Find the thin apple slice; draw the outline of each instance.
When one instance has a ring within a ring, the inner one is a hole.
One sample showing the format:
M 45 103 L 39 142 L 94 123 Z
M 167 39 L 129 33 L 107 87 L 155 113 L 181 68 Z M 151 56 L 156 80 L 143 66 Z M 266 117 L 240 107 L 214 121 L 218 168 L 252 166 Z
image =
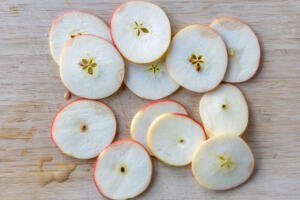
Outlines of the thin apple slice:
M 146 150 L 139 144 L 133 141 L 129 140 L 121 140 L 116 142 L 115 142 L 105 149 L 101 153 L 98 158 L 95 166 L 94 175 L 94 181 L 96 185 L 98 190 L 101 194 L 107 198 L 112 199 L 125 199 L 132 198 L 137 196 L 147 189 L 151 181 L 152 175 L 152 162 L 150 157 Z
M 52 56 L 55 62 L 58 64 L 60 63 L 60 58 L 62 50 L 64 45 L 69 39 L 73 38 L 78 35 L 85 34 L 91 34 L 99 36 L 111 42 L 110 31 L 107 25 L 99 18 L 94 15 L 85 12 L 74 10 L 64 12 L 55 19 L 52 24 L 49 34 L 49 45 Z
M 167 68 L 170 74 L 177 83 L 187 89 L 199 93 L 211 90 L 217 86 L 222 80 L 225 74 L 227 66 L 227 52 L 226 47 L 221 37 L 217 33 L 207 26 L 201 25 L 190 25 L 178 32 L 174 37 L 170 46 L 166 59 Z
M 169 47 L 171 36 L 171 28 L 169 20 L 164 11 L 158 6 L 148 2 L 140 1 L 130 1 L 122 4 L 116 9 L 111 19 L 111 35 L 116 46 L 124 57 L 134 63 L 150 63 L 155 61 L 162 57 Z
M 198 146 L 207 139 L 204 131 L 201 125 L 197 122 L 186 115 L 177 113 L 167 113 L 160 116 L 153 121 L 149 128 L 147 138 L 148 145 L 154 155 L 160 160 L 167 164 L 174 166 L 183 166 L 187 165 L 191 162 L 193 153 Z
M 248 110 L 248 106 L 244 96 L 240 90 L 237 87 L 230 84 L 222 84 L 214 90 L 203 95 L 200 101 L 199 110 L 201 119 L 207 133 L 209 137 L 220 135 L 229 134 L 238 135 L 242 135 L 247 127 L 249 115 Z
M 166 68 L 164 60 L 160 60 L 150 64 L 137 64 L 130 62 L 126 62 L 126 73 L 124 81 L 127 87 L 134 93 L 141 98 L 155 100 L 163 98 L 170 95 L 177 90 L 179 86 L 169 75 Z
M 71 102 L 62 108 L 55 116 L 51 128 L 51 137 L 53 141 L 61 150 L 61 151 L 70 156 L 81 159 L 88 159 L 96 157 L 103 149 L 111 143 L 115 136 L 116 128 L 116 120 L 114 115 L 110 108 L 104 104 L 98 101 L 84 99 L 80 99 Z
M 216 190 L 225 190 L 236 187 L 244 182 L 249 178 L 253 171 L 254 167 L 254 158 L 252 152 L 248 146 L 241 138 L 237 136 L 227 135 L 223 135 L 208 140 L 200 145 L 193 155 L 192 166 L 192 171 L 194 176 L 199 183 L 201 185 L 209 189 Z
M 260 46 L 257 38 L 255 34 L 249 26 L 241 21 L 240 20 L 228 17 L 221 17 L 216 19 L 212 22 L 210 26 L 222 36 L 226 44 L 228 49 L 229 61 L 228 68 L 225 76 L 223 81 L 234 83 L 247 81 L 249 79 L 254 76 L 259 66 L 260 60 L 261 55 Z
M 135 140 L 141 143 L 149 152 L 152 156 L 152 154 L 150 150 L 147 145 L 147 132 L 150 125 L 153 121 L 156 118 L 162 114 L 167 113 L 178 113 L 187 114 L 187 113 L 184 107 L 179 103 L 173 100 L 158 100 L 150 103 L 143 107 L 140 111 L 136 113 L 132 120 L 130 130 L 131 137 Z
M 60 68 L 60 73 L 62 81 L 71 93 L 75 94 L 78 96 L 91 99 L 100 99 L 111 95 L 119 89 L 123 81 L 124 75 L 124 63 L 123 59 L 113 45 L 105 40 L 93 35 L 80 35 L 68 41 L 65 45 L 62 54 Z

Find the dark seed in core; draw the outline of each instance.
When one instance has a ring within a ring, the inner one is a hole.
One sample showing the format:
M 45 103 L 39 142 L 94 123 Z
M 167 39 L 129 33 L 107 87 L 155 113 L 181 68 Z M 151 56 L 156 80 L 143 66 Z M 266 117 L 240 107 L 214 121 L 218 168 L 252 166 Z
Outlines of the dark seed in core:
M 87 130 L 87 126 L 86 125 L 82 125 L 81 128 L 82 132 L 86 131 Z
M 181 138 L 179 142 L 181 143 L 184 143 L 184 140 L 182 139 Z
M 225 109 L 226 107 L 225 103 L 224 105 L 223 103 L 222 108 Z
M 122 166 L 120 169 L 121 173 L 124 173 L 125 171 L 125 167 Z

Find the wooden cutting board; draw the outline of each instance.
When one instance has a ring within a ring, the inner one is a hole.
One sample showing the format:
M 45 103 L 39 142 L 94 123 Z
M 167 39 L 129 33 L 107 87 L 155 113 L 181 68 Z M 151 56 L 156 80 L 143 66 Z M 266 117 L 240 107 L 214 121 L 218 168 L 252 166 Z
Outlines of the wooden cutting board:
M 122 1 L 102 0 L 1 0 L 0 7 L 0 168 L 0 200 L 85 200 L 104 199 L 97 193 L 92 180 L 92 166 L 95 160 L 82 161 L 70 158 L 62 154 L 51 141 L 49 135 L 50 124 L 55 111 L 68 102 L 62 97 L 66 91 L 60 81 L 57 67 L 49 55 L 47 36 L 51 22 L 58 13 L 66 9 L 75 9 L 86 10 L 96 14 L 108 22 L 113 11 Z M 238 85 L 246 95 L 249 105 L 251 118 L 245 139 L 252 148 L 256 161 L 255 173 L 248 182 L 237 188 L 226 192 L 215 192 L 206 190 L 199 186 L 193 178 L 189 166 L 180 168 L 169 167 L 155 160 L 154 180 L 148 190 L 136 199 L 162 200 L 201 199 L 300 199 L 300 55 L 300 0 L 248 1 L 234 0 L 216 1 L 168 0 L 166 1 L 153 1 L 163 8 L 170 16 L 174 33 L 185 26 L 195 23 L 208 23 L 215 17 L 223 15 L 235 16 L 249 23 L 259 37 L 263 52 L 262 64 L 257 74 L 252 80 Z M 118 120 L 118 138 L 129 138 L 129 122 L 139 108 L 148 102 L 135 96 L 124 85 L 116 94 L 103 100 L 113 108 Z M 38 183 L 38 159 L 49 155 L 54 159 L 43 167 L 48 171 L 54 170 L 57 163 L 75 163 L 77 167 L 66 181 L 61 183 L 53 182 L 43 187 Z M 201 95 L 181 89 L 170 97 L 183 103 L 194 118 L 199 119 L 198 105 Z

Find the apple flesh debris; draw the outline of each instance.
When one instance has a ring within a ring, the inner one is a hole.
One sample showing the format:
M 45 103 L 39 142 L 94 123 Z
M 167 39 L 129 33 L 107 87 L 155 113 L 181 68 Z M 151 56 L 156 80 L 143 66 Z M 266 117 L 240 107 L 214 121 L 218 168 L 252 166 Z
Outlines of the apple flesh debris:
M 63 13 L 54 20 L 51 27 L 49 34 L 49 44 L 51 53 L 54 60 L 59 65 L 60 61 L 61 52 L 65 43 L 70 39 L 82 34 L 91 34 L 99 36 L 111 42 L 111 39 L 109 27 L 99 18 L 91 14 L 84 12 L 75 10 L 71 10 Z
M 61 151 L 70 156 L 81 159 L 88 159 L 96 157 L 103 149 L 111 143 L 115 136 L 116 128 L 116 120 L 114 115 L 110 108 L 104 104 L 98 101 L 84 99 L 80 99 L 71 102 L 62 108 L 56 115 L 52 123 L 51 132 L 52 141 L 61 149 Z
M 135 197 L 144 192 L 149 185 L 151 181 L 152 175 L 152 162 L 148 153 L 141 145 L 136 142 L 129 140 L 121 140 L 116 142 L 115 142 L 101 152 L 96 162 L 94 173 L 94 181 L 98 190 L 101 194 L 107 198 L 112 199 L 126 199 Z
M 213 137 L 213 136 L 230 134 L 237 135 L 242 135 L 246 128 L 248 123 L 249 116 L 247 103 L 243 94 L 237 87 L 230 84 L 222 84 L 214 90 L 203 95 L 200 101 L 199 110 L 201 119 L 205 129 L 209 137 Z
M 166 68 L 164 60 L 160 60 L 149 64 L 137 64 L 130 62 L 126 62 L 126 73 L 124 81 L 127 87 L 134 93 L 141 98 L 155 100 L 163 98 L 170 95 L 177 90 L 179 86 L 169 75 Z
M 217 33 L 207 26 L 201 25 L 190 25 L 179 31 L 174 37 L 171 43 L 166 59 L 167 68 L 172 78 L 180 85 L 189 90 L 201 93 L 214 89 L 222 80 L 225 74 L 227 66 L 227 52 L 226 47 L 221 37 Z
M 150 150 L 147 145 L 147 132 L 149 127 L 153 120 L 162 114 L 167 113 L 178 113 L 187 114 L 187 113 L 184 107 L 179 103 L 173 100 L 156 100 L 158 101 L 154 101 L 143 107 L 140 111 L 136 113 L 132 120 L 130 130 L 131 137 L 135 140 L 142 144 L 149 152 L 152 156 L 152 154 Z
M 183 114 L 173 113 L 167 113 L 160 116 L 153 121 L 149 128 L 147 138 L 148 145 L 154 155 L 160 160 L 169 165 L 176 166 L 183 166 L 187 165 L 191 162 L 193 153 L 198 146 L 207 139 L 204 131 L 202 127 L 199 123 L 192 119 L 188 116 Z
M 65 45 L 62 54 L 60 68 L 60 74 L 62 81 L 70 92 L 78 96 L 91 99 L 101 99 L 109 96 L 116 92 L 122 84 L 124 76 L 124 63 L 123 59 L 113 45 L 105 40 L 93 35 L 80 35 L 68 41 Z
M 254 158 L 252 152 L 248 146 L 240 137 L 231 135 L 224 135 L 222 136 L 218 136 L 208 140 L 200 145 L 193 155 L 192 166 L 192 171 L 194 176 L 199 183 L 201 185 L 209 189 L 216 190 L 225 190 L 233 188 L 241 184 L 247 180 L 253 172 L 254 166 Z
M 216 19 L 211 23 L 210 27 L 219 33 L 223 38 L 227 46 L 228 53 L 229 57 L 229 62 L 227 71 L 223 81 L 234 83 L 247 81 L 249 79 L 254 76 L 259 66 L 261 54 L 260 47 L 258 40 L 255 34 L 250 27 L 246 24 L 237 19 L 232 18 L 228 17 L 221 17 Z
M 169 46 L 171 38 L 171 28 L 169 20 L 164 11 L 158 6 L 148 2 L 140 1 L 130 1 L 124 3 L 117 8 L 111 18 L 111 34 L 114 43 L 123 56 L 128 60 L 135 63 L 150 63 L 160 59 L 167 50 Z

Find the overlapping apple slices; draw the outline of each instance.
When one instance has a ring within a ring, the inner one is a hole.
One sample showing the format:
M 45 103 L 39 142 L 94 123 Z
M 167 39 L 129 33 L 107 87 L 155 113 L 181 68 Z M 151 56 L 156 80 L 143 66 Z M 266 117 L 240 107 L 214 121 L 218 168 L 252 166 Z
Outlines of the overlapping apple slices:
M 249 117 L 248 110 L 248 106 L 245 98 L 242 93 L 237 87 L 230 84 L 222 84 L 214 90 L 207 93 L 203 95 L 200 101 L 199 110 L 201 119 L 207 133 L 209 137 L 220 135 L 228 134 L 239 135 L 243 134 L 247 126 Z
M 158 100 L 150 103 L 145 106 L 138 112 L 137 112 L 132 121 L 130 129 L 131 137 L 135 140 L 139 142 L 148 150 L 150 154 L 152 154 L 150 149 L 148 148 L 147 143 L 147 132 L 151 123 L 159 116 L 165 113 L 178 113 L 187 114 L 187 113 L 184 107 L 179 103 L 173 100 Z
M 69 91 L 78 96 L 91 99 L 100 99 L 111 95 L 119 89 L 123 81 L 125 71 L 123 58 L 121 56 L 111 43 L 99 37 L 92 35 L 80 35 L 68 41 L 65 45 L 61 56 L 60 73 L 62 81 Z
M 201 93 L 214 89 L 222 80 L 225 74 L 227 66 L 227 52 L 226 47 L 221 37 L 217 33 L 207 26 L 201 25 L 191 25 L 184 28 L 174 36 L 167 54 L 166 61 L 167 68 L 172 78 L 180 85 L 189 90 Z
M 228 17 L 221 17 L 214 20 L 210 25 L 211 29 L 212 28 L 220 34 L 224 40 L 228 48 L 229 62 L 228 68 L 225 76 L 223 81 L 230 82 L 243 82 L 249 79 L 254 75 L 257 70 L 259 66 L 260 60 L 260 46 L 257 38 L 255 34 L 250 27 L 246 24 L 237 19 L 232 18 Z
M 154 100 L 163 98 L 170 95 L 174 92 L 180 87 L 169 75 L 166 68 L 164 60 L 160 60 L 149 64 L 137 64 L 130 62 L 126 62 L 126 73 L 124 81 L 127 87 L 134 93 L 141 98 Z
M 195 152 L 193 156 L 192 165 L 192 171 L 194 176 L 199 183 L 201 185 L 209 189 L 218 190 L 224 190 L 232 188 L 237 186 L 241 184 L 247 180 L 253 172 L 254 166 L 254 158 L 252 152 L 248 146 L 240 137 L 231 135 L 224 135 L 212 138 L 202 143 Z
M 169 20 L 164 11 L 158 6 L 148 2 L 140 1 L 128 1 L 119 6 L 115 11 L 111 19 L 111 35 L 116 46 L 124 57 L 134 63 L 150 63 L 155 61 L 162 57 L 169 47 L 171 36 L 171 28 Z
M 206 140 L 206 136 L 204 131 L 201 125 L 197 122 L 188 116 L 183 114 L 175 113 L 166 113 L 156 118 L 151 124 L 148 130 L 147 138 L 147 142 L 150 149 L 153 154 L 160 160 L 170 165 L 177 166 L 183 166 L 187 165 L 191 162 L 193 153 L 200 144 Z
M 104 104 L 98 101 L 82 99 L 78 99 L 68 104 L 57 113 L 52 123 L 51 132 L 51 136 L 54 143 L 66 154 L 73 157 L 81 159 L 88 159 L 96 157 L 103 149 L 111 143 L 115 136 L 116 128 L 116 120 L 114 115 L 110 108 Z
M 121 140 L 112 144 L 104 150 L 100 154 L 96 162 L 94 173 L 94 180 L 97 187 L 100 193 L 104 196 L 110 199 L 126 199 L 135 197 L 143 192 L 149 186 L 152 176 L 152 162 L 149 155 L 145 149 L 139 144 L 133 141 L 129 140 Z
M 70 39 L 83 34 L 92 34 L 103 38 L 111 42 L 110 32 L 108 26 L 99 18 L 94 15 L 82 11 L 70 10 L 72 11 L 67 11 L 58 16 L 53 22 L 49 34 L 49 44 L 51 53 L 54 60 L 58 65 L 60 62 L 60 58 L 63 47 L 66 42 Z

